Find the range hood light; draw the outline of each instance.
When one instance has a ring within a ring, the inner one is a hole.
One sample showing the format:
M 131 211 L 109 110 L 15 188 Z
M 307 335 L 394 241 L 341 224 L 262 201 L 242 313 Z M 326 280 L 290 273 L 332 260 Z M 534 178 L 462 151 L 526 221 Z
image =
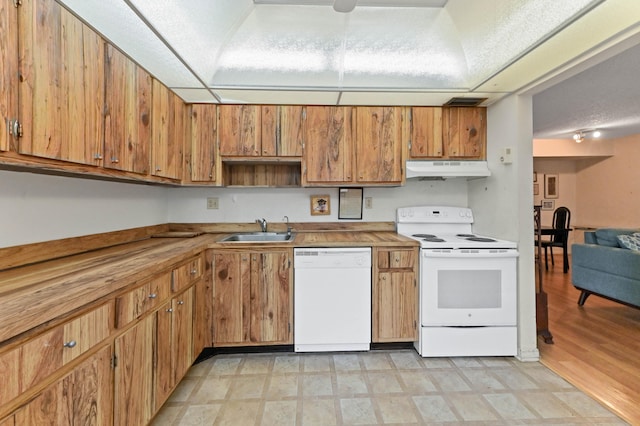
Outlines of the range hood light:
M 333 5 L 333 9 L 338 12 L 345 13 L 347 13 L 353 11 L 356 5 L 357 1 L 358 0 L 335 0 Z
M 406 175 L 407 179 L 414 178 L 439 178 L 448 178 L 465 177 L 469 178 L 478 177 L 487 177 L 491 175 L 488 165 L 486 161 L 452 161 L 439 160 L 435 161 L 406 161 Z

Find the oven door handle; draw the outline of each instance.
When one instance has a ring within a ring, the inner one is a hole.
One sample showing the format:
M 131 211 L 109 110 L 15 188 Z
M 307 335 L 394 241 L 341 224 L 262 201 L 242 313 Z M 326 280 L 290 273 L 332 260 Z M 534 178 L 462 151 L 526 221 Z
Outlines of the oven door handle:
M 508 258 L 512 258 L 520 256 L 517 250 L 509 249 L 488 249 L 480 250 L 476 249 L 438 250 L 426 250 L 422 249 L 422 257 L 429 258 Z

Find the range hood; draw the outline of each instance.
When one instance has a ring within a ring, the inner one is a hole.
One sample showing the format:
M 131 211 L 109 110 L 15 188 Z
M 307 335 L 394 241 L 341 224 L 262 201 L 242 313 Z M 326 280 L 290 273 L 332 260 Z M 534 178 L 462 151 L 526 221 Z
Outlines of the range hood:
M 491 175 L 486 161 L 467 161 L 438 160 L 434 161 L 406 161 L 406 175 L 407 179 L 414 178 L 431 178 L 436 179 L 440 178 L 444 179 L 448 178 L 465 177 L 486 177 Z

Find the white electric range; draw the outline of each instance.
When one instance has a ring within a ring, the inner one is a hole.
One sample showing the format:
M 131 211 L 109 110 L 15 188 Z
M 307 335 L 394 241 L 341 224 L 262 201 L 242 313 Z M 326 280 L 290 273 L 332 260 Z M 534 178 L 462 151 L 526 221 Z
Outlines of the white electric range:
M 472 233 L 473 214 L 470 208 L 446 206 L 415 206 L 398 208 L 396 221 L 397 233 L 420 241 L 420 299 L 419 303 L 420 327 L 416 348 L 422 356 L 498 356 L 515 355 L 517 348 L 517 286 L 516 261 L 518 256 L 517 243 Z

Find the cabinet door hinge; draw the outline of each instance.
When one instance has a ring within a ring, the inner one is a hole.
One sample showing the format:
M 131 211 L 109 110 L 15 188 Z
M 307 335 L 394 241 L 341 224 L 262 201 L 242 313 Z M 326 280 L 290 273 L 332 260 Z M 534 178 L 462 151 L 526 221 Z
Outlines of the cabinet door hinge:
M 14 7 L 18 8 L 17 7 L 22 5 L 22 0 L 13 0 Z
M 23 136 L 23 127 L 21 123 L 16 119 L 9 119 L 7 123 L 8 125 L 10 135 L 16 138 L 19 138 Z
M 113 355 L 111 360 L 111 364 L 112 368 L 116 368 L 118 364 L 118 360 L 116 355 Z

